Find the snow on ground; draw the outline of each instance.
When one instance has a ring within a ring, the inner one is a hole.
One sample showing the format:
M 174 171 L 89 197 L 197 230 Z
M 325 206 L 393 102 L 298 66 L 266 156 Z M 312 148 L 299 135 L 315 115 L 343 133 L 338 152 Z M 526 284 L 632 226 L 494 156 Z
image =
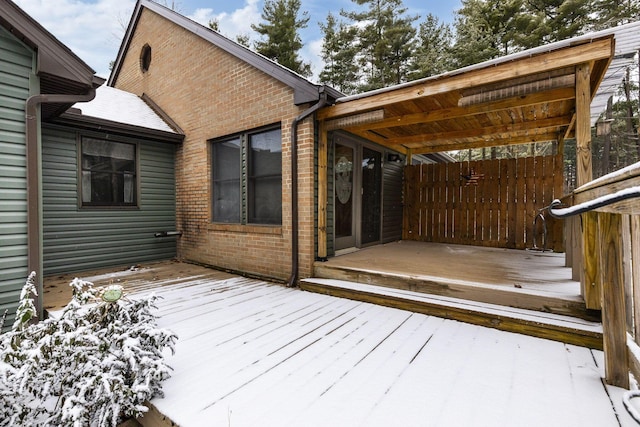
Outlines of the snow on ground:
M 154 291 L 163 298 L 159 304 L 159 326 L 171 329 L 179 335 L 176 353 L 167 360 L 175 371 L 164 385 L 165 397 L 152 400 L 159 411 L 183 427 L 220 425 L 241 426 L 470 426 L 636 426 L 622 406 L 622 389 L 603 386 L 603 353 L 598 351 L 365 303 L 316 294 L 249 279 L 230 277 L 225 279 L 193 282 L 193 286 L 165 286 Z

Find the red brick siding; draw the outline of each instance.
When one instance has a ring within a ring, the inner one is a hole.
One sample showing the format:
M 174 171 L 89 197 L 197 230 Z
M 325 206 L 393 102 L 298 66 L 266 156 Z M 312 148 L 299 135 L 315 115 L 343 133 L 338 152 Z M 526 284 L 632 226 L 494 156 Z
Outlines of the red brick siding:
M 186 137 L 177 154 L 177 225 L 184 235 L 179 239 L 178 256 L 183 259 L 268 277 L 287 279 L 291 268 L 291 223 L 290 128 L 292 120 L 306 108 L 293 105 L 293 90 L 275 79 L 145 8 L 142 13 L 116 82 L 116 87 L 140 95 L 145 92 L 185 131 Z M 211 224 L 210 148 L 207 140 L 281 122 L 283 143 L 282 176 L 283 194 L 282 227 Z M 309 119 L 302 122 L 298 130 L 299 196 L 299 256 L 301 277 L 308 277 L 312 271 L 314 248 L 314 225 L 313 124 Z M 152 58 L 149 70 L 145 74 L 139 69 L 140 53 L 145 43 L 151 46 Z

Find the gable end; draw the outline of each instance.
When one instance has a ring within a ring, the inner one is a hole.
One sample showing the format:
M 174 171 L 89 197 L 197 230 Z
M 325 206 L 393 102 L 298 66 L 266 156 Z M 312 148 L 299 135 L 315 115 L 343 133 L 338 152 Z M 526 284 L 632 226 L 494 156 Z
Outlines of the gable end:
M 316 102 L 320 99 L 320 88 L 323 86 L 312 83 L 303 77 L 273 61 L 227 38 L 215 31 L 205 27 L 163 6 L 149 0 L 138 0 L 115 62 L 114 67 L 107 84 L 110 86 L 114 86 L 118 78 L 127 51 L 134 34 L 143 9 L 146 8 L 203 39 L 221 49 L 278 80 L 294 90 L 294 104 L 301 105 Z M 337 97 L 341 95 L 337 91 L 333 91 Z

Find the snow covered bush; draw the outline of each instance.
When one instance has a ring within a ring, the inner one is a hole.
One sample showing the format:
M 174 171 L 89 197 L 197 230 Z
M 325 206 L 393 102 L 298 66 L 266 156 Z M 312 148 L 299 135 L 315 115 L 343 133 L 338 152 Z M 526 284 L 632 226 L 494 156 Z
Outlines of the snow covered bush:
M 157 297 L 153 295 L 133 300 L 122 297 L 122 287 L 94 288 L 91 283 L 75 279 L 70 285 L 73 289 L 73 299 L 63 310 L 59 318 L 53 318 L 34 324 L 29 324 L 36 314 L 31 294 L 36 292 L 32 273 L 26 281 L 12 330 L 0 336 L 0 425 L 89 426 L 114 426 L 125 417 L 139 416 L 148 410 L 142 403 L 156 395 L 162 395 L 161 382 L 170 376 L 170 368 L 163 359 L 163 351 L 168 348 L 173 352 L 177 336 L 170 331 L 156 327 L 156 318 L 152 313 Z

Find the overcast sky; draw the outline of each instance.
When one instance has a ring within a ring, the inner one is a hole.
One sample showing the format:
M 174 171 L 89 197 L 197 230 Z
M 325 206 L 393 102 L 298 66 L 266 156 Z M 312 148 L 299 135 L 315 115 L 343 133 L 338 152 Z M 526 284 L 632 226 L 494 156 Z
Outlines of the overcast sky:
M 114 61 L 135 4 L 134 0 L 13 0 L 23 9 L 94 69 L 100 77 L 108 77 L 110 61 Z M 256 36 L 250 25 L 260 23 L 263 0 L 248 0 L 232 2 L 217 0 L 166 0 L 159 3 L 173 5 L 178 12 L 204 25 L 213 20 L 217 20 L 224 35 L 234 37 L 239 34 L 249 34 L 254 40 Z M 300 32 L 305 46 L 300 55 L 307 61 L 311 62 L 314 74 L 318 74 L 322 67 L 319 56 L 322 35 L 317 22 L 324 21 L 329 11 L 337 15 L 341 8 L 348 10 L 359 10 L 358 6 L 350 0 L 301 0 L 302 5 L 301 10 L 309 13 L 310 19 L 308 28 Z M 405 0 L 404 4 L 409 9 L 409 13 L 423 17 L 429 13 L 436 15 L 443 21 L 452 23 L 454 11 L 460 7 L 460 0 Z

